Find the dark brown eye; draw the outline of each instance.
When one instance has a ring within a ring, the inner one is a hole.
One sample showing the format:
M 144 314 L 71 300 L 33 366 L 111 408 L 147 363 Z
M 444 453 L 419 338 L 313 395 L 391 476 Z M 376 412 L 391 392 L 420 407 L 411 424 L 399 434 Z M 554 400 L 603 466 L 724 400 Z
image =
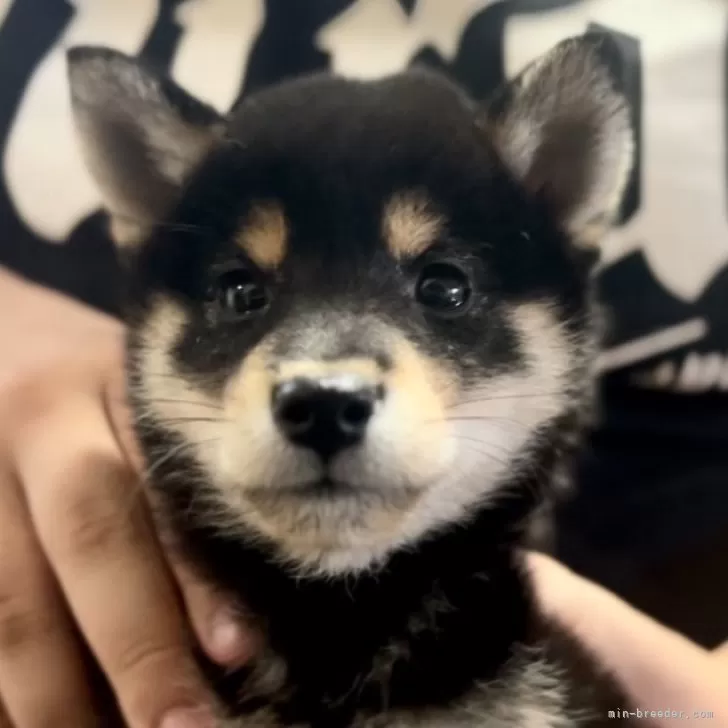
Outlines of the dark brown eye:
M 449 314 L 464 312 L 467 308 L 472 296 L 472 286 L 468 275 L 459 267 L 451 263 L 441 262 L 427 264 L 421 272 L 417 285 L 416 294 L 419 303 L 436 313 Z
M 234 319 L 245 319 L 264 313 L 270 304 L 270 294 L 268 288 L 249 271 L 242 268 L 228 271 L 220 275 L 215 285 L 215 293 L 214 297 L 220 309 L 225 315 Z

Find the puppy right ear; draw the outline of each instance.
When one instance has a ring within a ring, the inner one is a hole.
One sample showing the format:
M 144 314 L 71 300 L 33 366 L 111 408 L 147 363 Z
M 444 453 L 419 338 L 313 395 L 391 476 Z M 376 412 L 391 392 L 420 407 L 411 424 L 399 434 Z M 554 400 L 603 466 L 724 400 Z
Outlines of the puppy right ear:
M 111 219 L 112 235 L 120 246 L 127 247 L 140 242 L 174 202 L 185 179 L 223 132 L 223 119 L 212 108 L 193 98 L 170 80 L 146 67 L 135 59 L 105 48 L 75 47 L 67 55 L 73 115 L 85 161 L 100 190 Z
M 527 191 L 543 200 L 578 245 L 596 250 L 602 237 L 614 221 L 633 165 L 634 143 L 627 100 L 616 90 L 611 76 L 600 55 L 601 46 L 609 41 L 605 36 L 587 35 L 564 41 L 502 88 L 490 102 L 484 121 L 503 160 Z

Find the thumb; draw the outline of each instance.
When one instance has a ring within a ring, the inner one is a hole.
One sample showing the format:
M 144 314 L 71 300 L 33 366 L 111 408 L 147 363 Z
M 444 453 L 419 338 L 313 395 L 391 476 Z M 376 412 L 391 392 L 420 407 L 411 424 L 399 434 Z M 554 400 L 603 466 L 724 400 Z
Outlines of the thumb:
M 256 653 L 257 638 L 254 630 L 247 624 L 243 611 L 223 595 L 200 579 L 193 570 L 167 550 L 168 558 L 181 590 L 186 606 L 188 615 L 199 644 L 210 659 L 219 664 L 229 667 L 241 667 Z
M 175 549 L 163 543 L 165 554 L 180 589 L 193 630 L 202 648 L 211 660 L 219 664 L 231 667 L 241 666 L 253 655 L 255 641 L 252 631 L 246 627 L 240 609 L 235 609 L 231 602 L 198 577 L 176 554 Z M 110 422 L 120 448 L 134 472 L 141 478 L 145 469 L 145 462 L 133 429 L 131 411 L 126 396 L 124 375 L 119 368 L 113 368 L 107 383 L 105 400 Z

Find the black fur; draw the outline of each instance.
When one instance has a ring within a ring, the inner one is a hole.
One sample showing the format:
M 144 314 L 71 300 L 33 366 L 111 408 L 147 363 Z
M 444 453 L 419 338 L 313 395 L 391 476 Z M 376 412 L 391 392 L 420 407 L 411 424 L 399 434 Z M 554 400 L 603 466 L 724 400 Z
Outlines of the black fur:
M 465 377 L 481 378 L 503 366 L 518 366 L 519 348 L 500 312 L 500 304 L 546 299 L 555 302 L 565 323 L 578 336 L 590 327 L 587 281 L 590 257 L 576 250 L 553 221 L 545 205 L 527 197 L 508 172 L 476 123 L 477 119 L 467 100 L 440 78 L 426 73 L 414 73 L 371 84 L 360 84 L 322 76 L 296 81 L 259 94 L 238 112 L 228 130 L 229 140 L 216 149 L 196 172 L 170 220 L 162 222 L 139 255 L 133 279 L 136 289 L 132 305 L 143 312 L 150 295 L 162 291 L 188 308 L 192 322 L 178 348 L 180 366 L 219 383 L 263 335 L 276 329 L 282 356 L 295 338 L 296 314 L 322 307 L 363 315 L 369 311 L 395 323 L 431 355 L 452 361 Z M 265 276 L 276 294 L 267 318 L 243 327 L 210 321 L 202 305 L 212 267 L 243 256 L 231 239 L 251 203 L 270 199 L 281 201 L 291 225 L 290 253 L 277 273 Z M 384 249 L 380 229 L 382 207 L 395 191 L 422 188 L 447 215 L 447 231 L 440 244 L 424 258 L 396 267 Z M 458 322 L 427 315 L 414 302 L 410 290 L 420 268 L 429 258 L 454 258 L 470 270 L 476 285 L 477 305 Z M 351 330 L 342 339 L 336 355 L 368 355 L 366 331 Z
M 606 726 L 607 712 L 629 704 L 622 691 L 572 637 L 537 614 L 517 553 L 529 521 L 559 460 L 554 447 L 575 423 L 566 420 L 554 423 L 550 437 L 533 463 L 534 474 L 519 478 L 497 508 L 483 509 L 468 523 L 428 539 L 413 550 L 397 553 L 383 570 L 357 577 L 299 579 L 277 566 L 275 550 L 253 545 L 258 539 L 228 538 L 195 516 L 196 480 L 204 477 L 193 461 L 180 457 L 160 465 L 156 480 L 165 486 L 155 491 L 160 518 L 178 538 L 177 545 L 204 578 L 224 589 L 238 604 L 253 626 L 262 630 L 268 645 L 287 660 L 288 678 L 272 700 L 284 725 L 305 725 L 315 728 L 346 728 L 355 715 L 373 715 L 397 708 L 419 709 L 444 707 L 466 694 L 475 683 L 495 679 L 516 646 L 546 646 L 544 654 L 563 670 L 570 711 L 588 716 L 575 726 Z M 245 697 L 246 669 L 229 674 L 202 659 L 210 677 L 233 714 L 243 716 L 272 701 Z M 168 450 L 180 444 L 157 431 L 142 435 L 149 452 Z M 388 674 L 372 674 L 375 663 L 393 644 L 400 653 Z
M 283 359 L 300 347 L 298 323 L 310 310 L 350 313 L 350 329 L 339 332 L 322 358 L 365 356 L 387 364 L 388 355 L 369 334 L 365 318 L 371 314 L 399 328 L 425 355 L 446 364 L 464 386 L 525 366 L 523 350 L 504 312 L 504 306 L 549 300 L 573 342 L 589 342 L 592 324 L 588 254 L 578 251 L 544 198 L 520 185 L 483 129 L 480 112 L 453 87 L 437 76 L 415 72 L 377 82 L 359 83 L 323 76 L 302 79 L 255 95 L 233 114 L 224 138 L 194 171 L 174 207 L 135 254 L 130 280 L 130 377 L 133 405 L 140 416 L 147 404 L 138 394 L 139 331 L 160 294 L 179 302 L 188 320 L 173 354 L 178 371 L 212 394 L 219 393 L 247 353 L 265 336 L 275 331 L 276 355 Z M 286 661 L 285 683 L 263 699 L 274 706 L 282 724 L 327 728 L 347 728 L 355 716 L 379 714 L 397 708 L 445 708 L 467 695 L 475 685 L 496 678 L 517 645 L 546 644 L 555 661 L 567 668 L 578 648 L 539 617 L 516 555 L 533 511 L 541 502 L 572 444 L 587 387 L 588 351 L 577 354 L 569 392 L 575 401 L 532 442 L 527 461 L 502 483 L 497 503 L 473 511 L 469 520 L 424 536 L 422 541 L 392 555 L 383 567 L 355 577 L 301 577 L 281 566 L 275 547 L 241 528 L 235 537 L 218 531 L 195 507 L 196 494 L 207 473 L 182 451 L 155 467 L 151 487 L 159 519 L 200 572 L 239 601 L 263 633 L 267 646 Z M 232 240 L 250 205 L 270 199 L 281 204 L 289 224 L 288 254 L 275 272 L 256 271 L 273 295 L 266 315 L 243 324 L 221 320 L 207 298 L 215 272 L 232 261 L 250 264 Z M 395 263 L 381 238 L 383 205 L 399 190 L 422 190 L 447 222 L 440 241 L 420 259 Z M 455 260 L 472 277 L 474 305 L 457 319 L 434 316 L 418 306 L 411 294 L 420 269 L 432 259 Z M 226 676 L 209 669 L 234 715 L 246 716 L 261 704 L 245 698 L 246 671 Z M 138 418 L 138 434 L 149 459 L 185 444 L 152 418 Z M 595 701 L 567 679 L 570 708 L 580 709 Z M 386 667 L 379 665 L 392 650 L 397 654 Z M 577 724 L 599 725 L 600 717 Z

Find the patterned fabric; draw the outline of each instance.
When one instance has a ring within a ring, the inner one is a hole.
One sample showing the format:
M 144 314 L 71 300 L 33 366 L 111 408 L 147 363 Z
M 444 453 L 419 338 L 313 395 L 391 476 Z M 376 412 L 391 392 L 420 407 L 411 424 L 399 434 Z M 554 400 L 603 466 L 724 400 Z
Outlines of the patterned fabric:
M 180 85 L 223 111 L 243 95 L 292 75 L 329 68 L 350 77 L 377 77 L 419 62 L 438 67 L 482 99 L 521 66 L 563 38 L 592 28 L 614 34 L 619 52 L 613 59 L 615 76 L 631 100 L 638 137 L 638 159 L 622 209 L 621 227 L 607 242 L 598 281 L 610 324 L 601 363 L 604 376 L 604 420 L 582 465 L 583 493 L 563 514 L 570 527 L 563 549 L 572 561 L 608 576 L 650 558 L 728 524 L 728 204 L 727 166 L 728 6 L 721 0 L 261 0 L 0 0 L 0 139 L 3 143 L 0 182 L 0 263 L 108 311 L 116 311 L 118 274 L 96 191 L 83 166 L 72 129 L 65 77 L 64 48 L 78 44 L 106 45 L 148 58 L 168 70 Z

